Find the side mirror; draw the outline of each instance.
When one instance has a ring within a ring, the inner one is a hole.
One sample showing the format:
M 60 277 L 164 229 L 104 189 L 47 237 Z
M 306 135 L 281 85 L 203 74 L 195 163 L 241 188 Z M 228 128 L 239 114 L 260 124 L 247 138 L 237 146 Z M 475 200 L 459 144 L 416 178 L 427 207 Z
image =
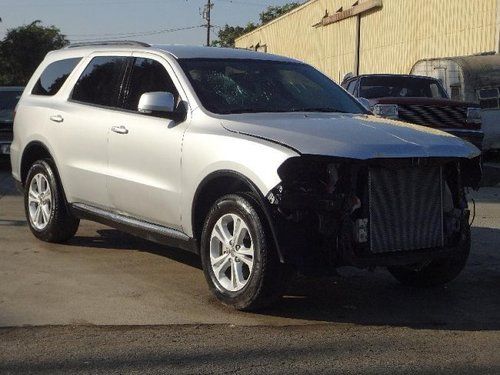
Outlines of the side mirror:
M 360 98 L 357 98 L 358 102 L 367 110 L 371 112 L 372 111 L 370 103 L 368 99 L 362 97 L 358 97 Z
M 175 110 L 175 99 L 172 93 L 168 92 L 149 92 L 141 95 L 138 106 L 138 110 L 140 113 L 151 114 L 161 114 L 165 115 L 172 114 Z

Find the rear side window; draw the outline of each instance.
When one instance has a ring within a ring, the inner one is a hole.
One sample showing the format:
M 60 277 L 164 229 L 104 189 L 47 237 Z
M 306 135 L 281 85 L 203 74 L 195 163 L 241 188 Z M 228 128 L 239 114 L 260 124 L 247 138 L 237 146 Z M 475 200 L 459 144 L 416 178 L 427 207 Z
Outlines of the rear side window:
M 500 108 L 500 88 L 488 88 L 484 89 L 481 89 L 477 91 L 480 106 L 484 109 L 491 109 Z
M 352 94 L 354 95 L 354 91 L 356 84 L 356 82 L 358 81 L 354 80 L 350 82 L 349 82 L 347 86 L 347 91 Z
M 150 92 L 168 92 L 172 93 L 177 101 L 178 95 L 176 88 L 164 66 L 155 60 L 144 58 L 136 58 L 133 65 L 127 89 L 123 107 L 128 110 L 137 111 L 139 101 L 142 94 Z
M 72 94 L 71 99 L 75 101 L 109 107 L 116 107 L 121 84 L 123 79 L 124 69 L 128 58 L 120 56 L 103 56 L 93 58 L 76 83 Z
M 70 74 L 81 59 L 82 58 L 73 58 L 56 61 L 47 66 L 36 83 L 32 91 L 33 95 L 51 96 L 56 94 L 62 86 Z

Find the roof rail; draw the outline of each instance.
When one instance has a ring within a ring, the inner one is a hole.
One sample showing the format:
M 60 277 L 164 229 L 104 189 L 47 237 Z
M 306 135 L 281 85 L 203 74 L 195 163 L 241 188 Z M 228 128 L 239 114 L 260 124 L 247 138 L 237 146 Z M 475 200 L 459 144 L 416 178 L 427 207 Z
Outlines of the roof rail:
M 91 46 L 134 46 L 147 47 L 151 47 L 151 45 L 147 43 L 136 41 L 122 40 L 124 41 L 118 40 L 111 40 L 107 41 L 96 41 L 72 43 L 65 48 L 71 48 Z

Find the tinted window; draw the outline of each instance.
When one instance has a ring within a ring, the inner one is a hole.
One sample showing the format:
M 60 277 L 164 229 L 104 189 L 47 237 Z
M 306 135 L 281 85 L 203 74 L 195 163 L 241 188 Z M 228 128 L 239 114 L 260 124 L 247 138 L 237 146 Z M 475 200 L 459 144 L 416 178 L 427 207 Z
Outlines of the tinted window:
M 279 62 L 266 60 L 218 59 L 187 59 L 180 62 L 202 103 L 209 111 L 220 114 L 237 113 L 266 112 L 333 112 L 366 113 L 362 106 L 343 90 L 328 78 L 309 65 L 298 63 Z
M 356 80 L 352 80 L 354 81 L 349 82 L 347 87 L 347 91 L 352 94 L 354 93 L 354 91 L 356 84 Z
M 442 87 L 436 80 L 417 77 L 401 76 L 370 76 L 361 78 L 359 93 L 359 96 L 368 99 L 372 98 L 393 97 L 417 97 L 440 98 L 447 98 L 447 94 Z
M 52 63 L 47 66 L 36 83 L 32 91 L 32 94 L 37 95 L 51 96 L 56 94 L 62 86 L 70 74 L 81 59 L 79 58 L 73 58 L 69 59 L 61 60 Z
M 123 76 L 124 68 L 128 57 L 108 56 L 93 58 L 78 80 L 74 88 L 71 99 L 76 101 L 98 105 L 113 107 L 117 105 L 119 91 Z
M 0 122 L 13 122 L 13 115 L 15 107 L 20 98 L 22 94 L 22 90 L 8 90 L 4 91 L 0 91 Z
M 123 107 L 126 109 L 137 111 L 139 100 L 142 94 L 150 92 L 171 92 L 177 100 L 178 96 L 177 91 L 169 75 L 162 64 L 152 59 L 140 58 L 136 58 L 133 65 L 125 95 Z
M 479 103 L 483 109 L 499 108 L 500 106 L 500 88 L 490 88 L 488 89 L 482 89 L 477 92 L 479 100 Z
M 462 100 L 461 92 L 461 88 L 460 84 L 456 84 L 458 85 L 450 85 L 450 89 L 451 93 L 450 95 L 452 100 Z

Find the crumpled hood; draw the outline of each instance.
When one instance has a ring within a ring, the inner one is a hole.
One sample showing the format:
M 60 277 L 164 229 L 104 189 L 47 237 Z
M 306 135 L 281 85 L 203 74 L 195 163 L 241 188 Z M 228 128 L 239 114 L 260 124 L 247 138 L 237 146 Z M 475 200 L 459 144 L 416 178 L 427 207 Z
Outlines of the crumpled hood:
M 223 127 L 230 131 L 265 139 L 285 145 L 294 149 L 302 154 L 323 155 L 360 159 L 383 158 L 423 157 L 458 157 L 471 158 L 479 155 L 480 151 L 473 145 L 457 137 L 441 131 L 417 125 L 366 115 L 301 113 L 285 114 L 275 113 L 267 114 L 241 114 L 227 116 L 221 120 Z

